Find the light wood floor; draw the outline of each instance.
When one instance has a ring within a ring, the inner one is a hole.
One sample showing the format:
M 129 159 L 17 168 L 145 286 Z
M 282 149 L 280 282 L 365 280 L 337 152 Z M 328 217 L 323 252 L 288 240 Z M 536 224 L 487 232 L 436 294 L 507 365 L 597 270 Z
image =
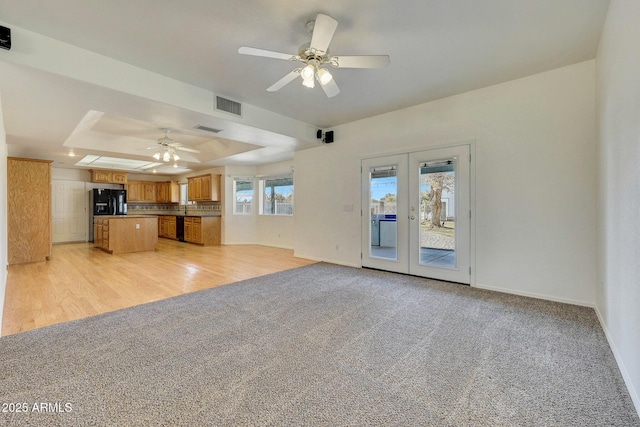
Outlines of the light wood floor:
M 156 251 L 111 255 L 93 247 L 93 243 L 81 243 L 54 245 L 51 261 L 30 264 L 13 265 L 9 267 L 2 327 L 2 336 L 36 328 L 116 310 L 166 298 L 314 263 L 314 261 L 294 257 L 291 250 L 253 245 L 203 247 L 160 238 Z

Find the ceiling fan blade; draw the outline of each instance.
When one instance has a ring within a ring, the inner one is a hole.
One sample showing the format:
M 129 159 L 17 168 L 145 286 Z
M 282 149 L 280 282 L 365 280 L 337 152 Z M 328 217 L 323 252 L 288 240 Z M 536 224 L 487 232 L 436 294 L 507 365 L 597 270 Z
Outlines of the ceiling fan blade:
M 193 153 L 200 153 L 200 151 L 195 149 L 190 148 L 181 146 L 177 146 L 179 147 L 174 147 L 175 151 L 176 150 Z
M 323 85 L 322 84 L 320 85 L 323 90 L 328 98 L 332 98 L 332 97 L 337 95 L 340 91 L 340 90 L 337 84 L 333 78 L 330 81 Z
M 330 62 L 331 65 L 337 68 L 385 68 L 390 62 L 390 57 L 387 55 L 359 55 L 354 56 L 335 56 L 331 57 Z
M 301 69 L 302 68 L 297 68 L 288 74 L 268 88 L 266 90 L 271 92 L 276 91 L 280 89 L 292 81 L 299 76 Z
M 338 22 L 334 19 L 327 15 L 322 14 L 318 14 L 315 21 L 310 47 L 310 48 L 324 53 L 326 52 L 338 25 Z
M 288 60 L 297 60 L 299 56 L 284 53 L 267 50 L 250 47 L 243 46 L 238 49 L 238 51 L 240 54 L 257 56 L 277 59 Z

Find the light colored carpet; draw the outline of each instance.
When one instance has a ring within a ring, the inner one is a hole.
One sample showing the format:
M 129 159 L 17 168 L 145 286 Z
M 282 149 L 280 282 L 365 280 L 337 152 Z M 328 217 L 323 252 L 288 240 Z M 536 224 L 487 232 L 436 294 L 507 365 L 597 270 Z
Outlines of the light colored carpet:
M 27 413 L 0 412 L 0 425 L 186 425 L 267 425 L 536 426 L 640 426 L 639 420 L 593 309 L 520 297 L 402 275 L 330 265 L 321 263 L 128 309 L 0 338 L 0 403 L 26 403 Z M 51 412 L 34 412 L 34 404 L 43 402 Z

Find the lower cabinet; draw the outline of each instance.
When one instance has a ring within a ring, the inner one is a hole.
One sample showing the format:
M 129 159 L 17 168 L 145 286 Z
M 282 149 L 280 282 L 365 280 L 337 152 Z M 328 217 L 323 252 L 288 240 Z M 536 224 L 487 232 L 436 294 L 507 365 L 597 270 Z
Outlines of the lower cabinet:
M 208 246 L 217 246 L 221 244 L 221 221 L 220 217 L 184 217 L 184 235 L 185 241 Z
M 207 246 L 216 246 L 221 245 L 221 217 L 204 217 L 184 216 L 184 241 Z M 164 215 L 158 216 L 158 237 L 168 238 L 177 240 L 177 225 L 176 216 Z
M 109 251 L 109 219 L 94 218 L 94 247 L 100 248 Z
M 161 237 L 168 238 L 176 240 L 177 239 L 176 226 L 176 216 L 168 216 L 159 216 L 158 221 L 158 236 Z
M 171 217 L 170 216 L 166 222 L 166 236 L 169 238 L 173 239 L 177 239 L 176 228 L 176 217 Z

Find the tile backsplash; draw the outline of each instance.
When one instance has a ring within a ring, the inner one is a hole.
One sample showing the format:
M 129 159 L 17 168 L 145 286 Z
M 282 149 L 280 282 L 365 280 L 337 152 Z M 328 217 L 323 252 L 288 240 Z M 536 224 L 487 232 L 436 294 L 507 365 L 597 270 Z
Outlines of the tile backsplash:
M 148 203 L 143 203 L 129 202 L 127 208 L 129 214 L 159 214 L 176 212 L 198 214 L 221 214 L 222 210 L 222 206 L 220 202 L 214 202 L 184 205 L 172 204 Z

